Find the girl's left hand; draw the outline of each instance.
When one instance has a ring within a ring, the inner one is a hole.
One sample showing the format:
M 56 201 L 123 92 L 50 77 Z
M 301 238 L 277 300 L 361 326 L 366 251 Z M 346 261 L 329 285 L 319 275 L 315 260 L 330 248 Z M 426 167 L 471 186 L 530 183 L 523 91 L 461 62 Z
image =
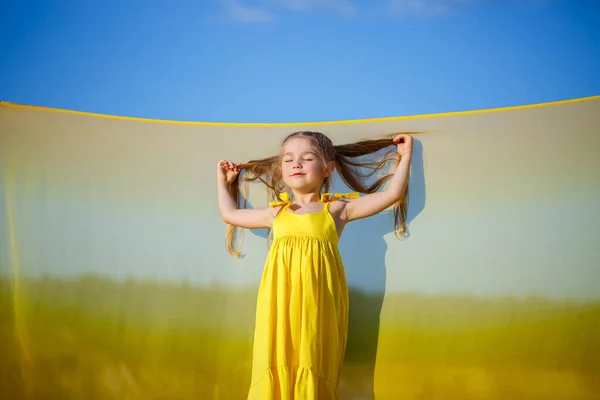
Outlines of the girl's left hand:
M 397 143 L 397 150 L 401 157 L 410 156 L 412 152 L 413 144 L 412 136 L 405 134 L 398 134 L 393 140 L 394 143 Z

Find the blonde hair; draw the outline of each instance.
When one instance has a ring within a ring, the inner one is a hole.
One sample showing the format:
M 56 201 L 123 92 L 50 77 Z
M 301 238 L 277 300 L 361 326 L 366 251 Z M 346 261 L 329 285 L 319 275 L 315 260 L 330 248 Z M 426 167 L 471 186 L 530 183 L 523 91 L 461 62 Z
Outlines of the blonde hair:
M 362 140 L 351 144 L 333 145 L 332 141 L 327 136 L 320 132 L 308 131 L 298 131 L 287 136 L 282 143 L 282 149 L 288 140 L 295 137 L 306 137 L 312 140 L 316 152 L 324 164 L 333 161 L 337 172 L 346 185 L 351 189 L 359 193 L 368 194 L 377 192 L 394 174 L 390 173 L 381 176 L 371 183 L 366 183 L 390 162 L 398 163 L 401 158 L 392 139 L 399 133 L 384 138 L 371 140 Z M 265 184 L 271 197 L 275 200 L 285 189 L 281 171 L 281 161 L 282 153 L 278 155 L 258 160 L 251 160 L 246 163 L 238 165 L 241 171 L 237 178 L 230 184 L 230 193 L 238 207 L 245 208 L 249 182 L 259 181 Z M 408 204 L 408 186 L 402 198 L 393 205 L 394 218 L 394 231 L 396 235 L 406 235 L 406 227 Z M 226 239 L 226 245 L 229 253 L 238 258 L 241 254 L 233 245 L 235 233 L 237 227 L 229 224 Z M 372 155 L 389 147 L 391 148 L 378 160 L 364 160 L 364 156 Z M 329 192 L 331 185 L 331 176 L 326 176 L 321 187 L 321 192 Z

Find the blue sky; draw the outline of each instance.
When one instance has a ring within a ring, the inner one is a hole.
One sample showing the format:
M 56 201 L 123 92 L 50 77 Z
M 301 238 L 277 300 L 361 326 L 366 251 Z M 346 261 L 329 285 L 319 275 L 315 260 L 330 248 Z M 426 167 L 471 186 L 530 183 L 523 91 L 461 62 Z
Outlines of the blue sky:
M 597 0 L 291 0 L 119 1 L 85 2 L 68 0 L 48 2 L 7 0 L 0 7 L 0 100 L 20 103 L 126 116 L 179 120 L 245 122 L 285 122 L 333 120 L 419 114 L 508 106 L 596 95 L 600 93 L 600 4 Z

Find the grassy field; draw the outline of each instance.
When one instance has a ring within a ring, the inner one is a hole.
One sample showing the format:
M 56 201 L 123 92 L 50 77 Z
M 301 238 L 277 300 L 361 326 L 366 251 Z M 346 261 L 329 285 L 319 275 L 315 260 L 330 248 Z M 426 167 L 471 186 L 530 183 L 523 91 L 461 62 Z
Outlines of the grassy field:
M 163 283 L 134 281 L 119 283 L 94 276 L 68 281 L 48 278 L 22 281 L 15 296 L 8 280 L 0 281 L 0 391 L 8 399 L 244 399 L 250 379 L 251 347 L 256 289 L 230 290 L 221 287 L 201 288 Z M 377 400 L 390 399 L 600 399 L 600 304 L 574 304 L 553 302 L 542 299 L 479 299 L 461 295 L 432 297 L 409 294 L 368 295 L 352 291 L 348 351 L 340 385 L 341 399 L 364 399 L 374 390 Z

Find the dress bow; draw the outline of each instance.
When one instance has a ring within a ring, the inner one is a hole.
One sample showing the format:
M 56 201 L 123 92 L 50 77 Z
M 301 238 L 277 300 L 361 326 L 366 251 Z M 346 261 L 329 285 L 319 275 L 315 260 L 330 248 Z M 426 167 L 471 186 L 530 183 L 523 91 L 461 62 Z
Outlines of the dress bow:
M 269 202 L 270 207 L 285 206 L 290 204 L 290 197 L 288 192 L 281 192 L 278 197 L 282 201 Z
M 329 193 L 325 193 L 321 195 L 321 202 L 330 202 L 344 198 L 347 199 L 352 199 L 359 198 L 360 194 L 358 192 L 355 192 L 351 193 L 334 193 L 336 194 Z
M 334 193 L 336 194 L 329 193 L 325 193 L 321 195 L 320 202 L 330 202 L 338 200 L 343 198 L 348 199 L 353 199 L 358 198 L 361 196 L 357 191 L 352 193 Z M 278 195 L 280 201 L 269 202 L 270 207 L 285 206 L 291 204 L 290 196 L 288 192 L 283 192 Z

